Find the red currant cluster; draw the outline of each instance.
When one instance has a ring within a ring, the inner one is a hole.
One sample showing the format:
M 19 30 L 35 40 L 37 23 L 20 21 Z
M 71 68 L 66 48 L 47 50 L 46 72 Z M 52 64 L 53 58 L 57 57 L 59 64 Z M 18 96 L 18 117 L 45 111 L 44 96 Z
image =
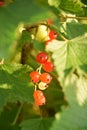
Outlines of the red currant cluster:
M 42 91 L 40 90 L 44 90 L 49 86 L 47 85 L 51 82 L 52 78 L 52 76 L 48 73 L 51 72 L 54 68 L 54 66 L 52 62 L 50 61 L 48 61 L 48 56 L 45 52 L 41 52 L 37 54 L 36 59 L 36 60 L 40 65 L 37 69 L 36 71 L 32 71 L 30 74 L 31 79 L 34 84 L 35 84 L 35 89 L 34 93 L 33 97 L 34 95 L 34 99 L 36 103 L 36 104 L 40 106 L 45 104 L 46 102 L 45 96 L 44 95 Z M 42 68 L 44 70 L 45 71 L 41 73 Z

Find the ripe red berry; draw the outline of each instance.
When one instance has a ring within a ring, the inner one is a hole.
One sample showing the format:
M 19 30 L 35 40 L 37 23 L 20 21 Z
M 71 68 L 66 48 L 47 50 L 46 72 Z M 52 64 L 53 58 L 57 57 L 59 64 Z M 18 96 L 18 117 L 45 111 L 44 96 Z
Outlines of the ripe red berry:
M 36 83 L 40 80 L 40 76 L 39 72 L 35 71 L 32 71 L 30 74 L 30 76 L 32 80 L 32 82 Z
M 5 2 L 1 1 L 0 2 L 0 6 L 4 6 L 5 4 Z
M 45 52 L 41 52 L 39 53 L 38 53 L 36 58 L 37 62 L 39 62 L 41 64 L 45 63 L 48 59 L 48 57 L 46 53 Z
M 42 97 L 41 98 L 37 100 L 36 98 L 35 101 L 38 106 L 42 106 L 42 105 L 46 104 L 46 98 L 44 96 Z
M 54 67 L 53 63 L 49 61 L 45 62 L 43 65 L 43 69 L 47 72 L 49 72 L 53 71 Z
M 43 96 L 43 92 L 39 90 L 34 91 L 34 94 L 33 95 L 35 99 L 39 98 Z
M 51 82 L 52 78 L 52 76 L 48 73 L 43 73 L 40 75 L 40 79 L 41 81 L 47 83 L 45 84 L 49 84 Z
M 57 33 L 54 31 L 50 31 L 49 33 L 49 37 L 52 41 L 52 39 L 56 39 L 57 37 Z
M 33 93 L 34 99 L 37 105 L 41 106 L 45 104 L 46 103 L 46 99 L 42 91 L 38 90 L 34 91 L 34 95 Z

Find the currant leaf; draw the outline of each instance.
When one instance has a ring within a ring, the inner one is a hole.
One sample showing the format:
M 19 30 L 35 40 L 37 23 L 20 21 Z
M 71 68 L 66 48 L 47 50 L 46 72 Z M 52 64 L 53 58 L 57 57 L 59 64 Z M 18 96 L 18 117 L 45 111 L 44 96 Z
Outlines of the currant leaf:
M 23 66 L 19 64 L 10 64 L 12 65 L 2 64 L 4 65 L 0 65 L 0 111 L 3 107 L 3 106 L 7 104 L 7 102 L 18 102 L 16 101 L 25 102 L 32 102 L 33 100 L 33 95 L 32 97 L 33 91 L 33 90 L 31 86 L 31 83 L 29 83 L 29 73 L 32 69 L 28 66 Z
M 22 128 L 22 130 L 27 130 L 27 129 L 32 130 L 36 129 L 34 130 L 40 130 L 38 129 L 43 130 L 45 130 L 43 129 L 49 130 L 54 119 L 55 118 L 41 118 L 43 119 L 39 118 L 33 118 L 35 119 L 30 119 L 22 122 L 20 125 Z M 34 126 L 34 124 L 35 124 L 35 125 Z
M 87 57 L 86 59 L 87 55 L 87 34 L 85 33 L 84 35 L 77 37 L 71 40 L 65 41 L 60 41 L 54 40 L 52 44 L 51 43 L 48 45 L 47 46 L 47 50 L 52 52 L 52 57 L 54 61 L 54 65 L 56 69 L 56 70 L 60 76 L 61 77 L 63 76 L 63 72 L 68 69 L 73 68 L 75 69 L 76 68 L 80 69 L 79 68 L 83 71 L 84 71 L 84 64 L 85 66 L 85 74 L 87 71 L 86 72 L 87 68 Z
M 63 86 L 63 90 L 65 94 L 66 99 L 68 102 L 68 107 L 66 107 L 62 108 L 62 113 L 59 114 L 59 112 L 56 116 L 56 121 L 54 121 L 53 126 L 50 130 L 59 130 L 57 129 L 64 130 L 68 130 L 66 129 L 73 130 L 86 130 L 87 128 L 87 93 L 86 95 L 87 91 L 87 80 L 86 78 L 82 76 L 78 77 L 74 74 L 70 74 L 66 79 Z

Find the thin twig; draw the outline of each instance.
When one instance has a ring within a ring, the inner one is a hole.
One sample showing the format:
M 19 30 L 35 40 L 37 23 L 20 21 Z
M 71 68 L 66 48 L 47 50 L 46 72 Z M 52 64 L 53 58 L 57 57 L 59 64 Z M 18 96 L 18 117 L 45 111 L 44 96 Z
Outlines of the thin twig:
M 17 113 L 15 118 L 13 122 L 12 121 L 12 125 L 15 125 L 19 116 L 20 113 L 23 106 L 23 103 L 21 103 Z
M 67 16 L 61 15 L 61 17 L 66 19 L 69 18 L 73 19 L 72 18 L 74 19 L 83 20 L 87 20 L 87 17 L 83 17 L 73 16 L 69 16 L 65 15 Z

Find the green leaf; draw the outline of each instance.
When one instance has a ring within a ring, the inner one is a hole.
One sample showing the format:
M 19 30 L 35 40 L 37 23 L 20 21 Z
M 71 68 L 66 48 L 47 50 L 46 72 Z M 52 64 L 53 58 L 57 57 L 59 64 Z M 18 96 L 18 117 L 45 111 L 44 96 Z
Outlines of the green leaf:
M 66 12 L 71 13 L 82 15 L 84 14 L 83 6 L 84 4 L 79 0 L 80 1 L 76 0 L 48 0 L 49 5 L 54 6 L 57 8 L 59 8 Z
M 39 42 L 36 40 L 34 40 L 33 46 L 35 50 L 44 51 L 45 49 L 45 43 L 43 42 Z
M 21 49 L 25 43 L 31 43 L 31 39 L 32 41 L 31 36 L 30 32 L 29 32 L 25 30 L 23 30 L 21 36 L 18 41 L 18 43 L 17 50 L 18 48 Z
M 27 129 L 31 130 L 35 130 L 33 129 L 38 130 L 49 130 L 49 128 L 50 128 L 53 121 L 53 118 L 37 118 L 35 119 L 31 119 L 23 121 L 20 125 L 22 128 L 22 130 L 29 130 Z
M 51 6 L 58 7 L 60 4 L 60 0 L 48 0 L 49 5 Z
M 83 74 L 87 75 L 87 64 L 83 64 L 85 65 L 81 65 L 80 68 L 83 72 Z
M 63 72 L 66 66 L 67 54 L 67 43 L 64 41 L 60 41 L 54 40 L 54 41 L 46 46 L 46 50 L 52 52 L 52 57 L 54 61 L 55 69 L 60 75 L 62 71 Z
M 82 0 L 83 3 L 87 5 L 87 1 L 86 0 Z
M 59 75 L 59 77 L 63 77 L 63 74 L 64 70 L 72 68 L 77 69 L 75 68 L 79 68 L 83 70 L 84 70 L 84 67 L 81 67 L 85 65 L 85 70 L 87 70 L 87 50 L 86 52 L 87 48 L 87 34 L 85 34 L 85 35 L 77 37 L 71 40 L 65 41 L 59 41 L 55 40 L 47 46 L 47 51 L 53 52 L 52 53 L 52 57 L 54 61 L 55 68 L 57 72 Z
M 87 31 L 87 26 L 78 22 L 76 19 L 70 18 L 72 19 L 67 18 L 66 21 L 66 23 L 65 21 L 61 27 L 61 30 L 62 32 L 65 36 L 66 37 L 69 39 L 71 39 L 82 35 L 86 33 Z M 70 15 L 69 14 L 69 16 L 70 16 Z M 71 17 L 72 17 L 72 16 L 71 15 Z M 75 17 L 74 16 L 74 18 L 75 18 Z
M 81 65 L 87 64 L 87 57 L 86 59 L 87 53 L 86 54 L 87 44 L 87 34 L 85 34 L 85 35 L 77 37 L 77 38 L 71 40 L 66 44 L 68 44 L 67 49 L 68 53 L 67 58 L 67 65 L 66 63 L 67 68 L 71 67 L 72 66 L 76 66 L 77 67 Z M 73 58 L 73 62 L 72 60 Z
M 83 5 L 80 0 L 79 1 L 77 0 L 62 0 L 64 1 L 61 0 L 60 8 L 65 10 L 66 11 L 70 11 L 68 12 L 79 14 L 79 15 L 83 15 L 84 14 Z
M 16 101 L 25 102 L 32 102 L 33 100 L 32 96 L 33 92 L 33 88 L 31 87 L 31 83 L 28 81 L 30 80 L 29 77 L 29 73 L 32 69 L 28 66 L 25 65 L 25 66 L 14 64 L 15 65 L 10 65 L 2 64 L 4 65 L 0 65 L 0 110 L 2 109 L 4 105 L 8 102 L 18 102 Z
M 47 109 L 49 117 L 50 116 L 54 116 L 56 112 L 60 111 L 61 110 L 61 106 L 66 104 L 66 102 L 64 98 L 64 94 L 62 90 L 61 86 L 58 80 L 57 79 L 57 75 L 52 75 L 53 78 L 50 84 L 49 85 L 48 89 L 47 89 L 44 91 L 46 99 L 46 105 L 44 107 Z
M 69 75 L 66 80 L 63 87 L 63 90 L 65 94 L 66 99 L 68 102 L 68 107 L 66 108 L 62 108 L 62 112 L 60 115 L 59 112 L 56 116 L 56 121 L 54 121 L 53 126 L 51 129 L 52 130 L 59 130 L 57 129 L 62 130 L 86 130 L 87 128 L 87 79 L 86 79 L 82 76 L 79 77 L 79 79 L 76 75 L 72 74 L 73 75 Z
M 87 86 L 86 88 L 87 84 L 87 80 L 84 76 L 80 75 L 80 77 L 78 77 L 74 74 L 69 74 L 64 83 L 63 89 L 65 93 L 65 94 L 70 106 L 75 107 L 74 105 L 79 106 L 83 106 L 87 105 L 87 93 L 86 95 L 87 91 Z
M 20 130 L 20 128 L 18 124 L 12 125 L 12 123 L 14 119 L 16 114 L 17 114 L 17 113 L 19 106 L 15 106 L 15 105 L 13 105 L 14 107 L 12 107 L 12 104 L 8 104 L 8 106 L 4 108 L 4 111 L 0 114 L 0 127 L 2 130 Z M 12 107 L 12 108 L 11 107 Z

